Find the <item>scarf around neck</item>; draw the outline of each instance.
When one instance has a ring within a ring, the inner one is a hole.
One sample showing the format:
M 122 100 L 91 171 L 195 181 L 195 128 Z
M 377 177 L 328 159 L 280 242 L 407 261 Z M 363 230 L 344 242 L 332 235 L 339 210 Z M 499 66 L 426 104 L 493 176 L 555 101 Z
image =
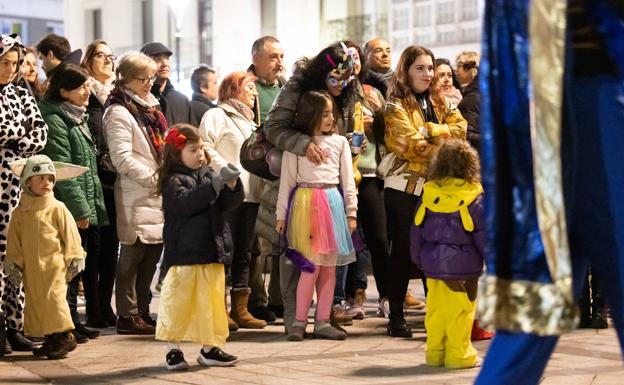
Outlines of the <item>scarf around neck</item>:
M 111 91 L 107 105 L 119 104 L 128 110 L 137 121 L 140 126 L 144 127 L 150 140 L 150 144 L 159 159 L 164 145 L 163 137 L 168 128 L 166 119 L 161 111 L 156 107 L 160 105 L 153 95 L 149 94 L 148 97 L 154 100 L 143 100 L 130 90 L 124 90 L 117 86 Z
M 247 106 L 238 100 L 233 98 L 232 98 L 230 99 L 229 99 L 225 102 L 234 108 L 249 121 L 253 121 L 254 119 L 254 112 Z
M 67 101 L 60 103 L 60 108 L 66 113 L 71 120 L 80 125 L 84 120 L 86 113 L 86 107 L 82 106 L 78 106 L 71 103 Z
M 98 100 L 103 106 L 106 105 L 106 102 L 110 93 L 114 87 L 112 83 L 113 78 L 111 78 L 107 81 L 105 83 L 101 83 L 100 81 L 93 77 L 91 77 L 89 87 L 90 93 L 98 99 Z

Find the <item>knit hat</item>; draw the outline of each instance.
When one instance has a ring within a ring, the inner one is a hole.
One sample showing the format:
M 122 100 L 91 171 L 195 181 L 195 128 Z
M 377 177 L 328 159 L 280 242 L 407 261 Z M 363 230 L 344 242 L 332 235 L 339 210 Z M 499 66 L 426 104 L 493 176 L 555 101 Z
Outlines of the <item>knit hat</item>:
M 76 177 L 88 171 L 88 168 L 67 163 L 61 162 L 53 162 L 50 158 L 45 155 L 35 155 L 28 158 L 19 160 L 11 163 L 11 168 L 13 172 L 25 182 L 32 176 L 41 175 L 54 175 L 56 181 L 68 179 Z
M 20 63 L 23 59 L 25 53 L 25 49 L 20 40 L 20 37 L 16 34 L 6 35 L 0 34 L 0 57 L 7 53 L 10 50 L 15 47 L 18 49 L 18 59 Z

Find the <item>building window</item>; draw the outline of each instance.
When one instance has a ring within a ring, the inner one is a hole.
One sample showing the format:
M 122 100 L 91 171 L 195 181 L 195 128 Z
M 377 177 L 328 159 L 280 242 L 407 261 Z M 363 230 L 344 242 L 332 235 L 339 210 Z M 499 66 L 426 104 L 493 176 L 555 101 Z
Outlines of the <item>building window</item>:
M 431 6 L 427 4 L 426 5 L 418 4 L 414 6 L 414 14 L 413 27 L 420 27 L 429 26 L 432 24 L 431 15 Z
M 18 34 L 23 42 L 28 42 L 28 35 L 27 20 L 23 20 L 17 19 L 0 17 L 0 33 L 8 35 L 14 33 Z
M 212 0 L 200 0 L 198 3 L 198 19 L 200 36 L 199 43 L 199 58 L 201 63 L 212 65 L 213 58 L 212 35 Z
M 437 42 L 438 44 L 443 45 L 453 44 L 457 43 L 455 31 L 440 31 L 439 33 L 438 31 Z
M 428 33 L 416 33 L 414 37 L 414 44 L 422 46 L 429 46 L 433 44 L 432 34 Z
M 438 24 L 442 24 L 453 23 L 455 20 L 455 1 L 446 1 L 437 4 L 437 17 L 436 19 Z
M 400 36 L 402 37 L 397 37 L 393 38 L 392 47 L 393 50 L 400 52 L 402 51 L 410 45 L 410 37 L 408 36 Z
M 405 12 L 408 10 L 404 8 L 400 9 L 398 9 L 393 12 L 393 30 L 403 30 L 408 29 L 409 25 L 409 12 Z
M 462 30 L 462 41 L 467 43 L 470 42 L 478 42 L 480 39 L 480 28 L 478 27 L 473 27 L 469 28 L 466 28 Z
M 102 13 L 101 9 L 97 9 L 92 11 L 92 28 L 93 40 L 100 39 L 102 38 Z
M 462 3 L 462 20 L 476 20 L 478 17 L 479 9 L 478 0 L 463 0 Z
M 153 34 L 153 0 L 143 0 L 141 3 L 142 30 L 142 38 L 143 44 L 154 41 Z

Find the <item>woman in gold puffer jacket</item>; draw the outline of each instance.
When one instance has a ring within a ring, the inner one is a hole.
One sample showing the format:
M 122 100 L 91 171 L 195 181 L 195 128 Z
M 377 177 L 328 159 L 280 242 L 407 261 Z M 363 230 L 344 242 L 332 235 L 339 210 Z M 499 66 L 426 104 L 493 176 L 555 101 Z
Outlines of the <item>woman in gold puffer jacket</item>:
M 389 282 L 390 321 L 388 325 L 388 335 L 399 337 L 411 337 L 411 331 L 406 324 L 403 311 L 403 304 L 409 281 L 410 273 L 414 271 L 410 259 L 410 230 L 416 205 L 424 183 L 430 157 L 437 148 L 441 140 L 450 137 L 461 139 L 466 139 L 467 123 L 459 111 L 455 108 L 442 96 L 430 91 L 434 75 L 434 55 L 429 49 L 417 46 L 410 46 L 402 52 L 390 88 L 389 96 L 384 116 L 386 128 L 385 135 L 386 146 L 391 152 L 380 165 L 384 179 L 384 198 L 387 216 L 388 232 L 391 249 L 389 273 L 395 278 Z

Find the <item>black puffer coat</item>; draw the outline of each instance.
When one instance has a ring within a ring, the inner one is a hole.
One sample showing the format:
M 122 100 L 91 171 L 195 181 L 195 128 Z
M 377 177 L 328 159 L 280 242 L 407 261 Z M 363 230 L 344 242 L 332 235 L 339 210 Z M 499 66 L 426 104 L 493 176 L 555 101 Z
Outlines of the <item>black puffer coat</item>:
M 164 264 L 165 268 L 175 265 L 188 265 L 214 263 L 230 264 L 232 259 L 232 251 L 233 247 L 231 233 L 224 217 L 224 212 L 234 209 L 241 204 L 244 198 L 242 184 L 239 179 L 235 190 L 224 187 L 219 194 L 213 189 L 212 180 L 216 174 L 207 165 L 195 171 L 180 165 L 169 178 L 163 192 L 164 227 L 163 231 L 164 253 Z
M 458 108 L 464 118 L 468 122 L 467 137 L 468 142 L 478 151 L 480 151 L 480 129 L 479 125 L 480 113 L 480 100 L 479 81 L 477 76 L 472 82 L 467 85 L 462 91 L 462 99 L 458 106 Z

